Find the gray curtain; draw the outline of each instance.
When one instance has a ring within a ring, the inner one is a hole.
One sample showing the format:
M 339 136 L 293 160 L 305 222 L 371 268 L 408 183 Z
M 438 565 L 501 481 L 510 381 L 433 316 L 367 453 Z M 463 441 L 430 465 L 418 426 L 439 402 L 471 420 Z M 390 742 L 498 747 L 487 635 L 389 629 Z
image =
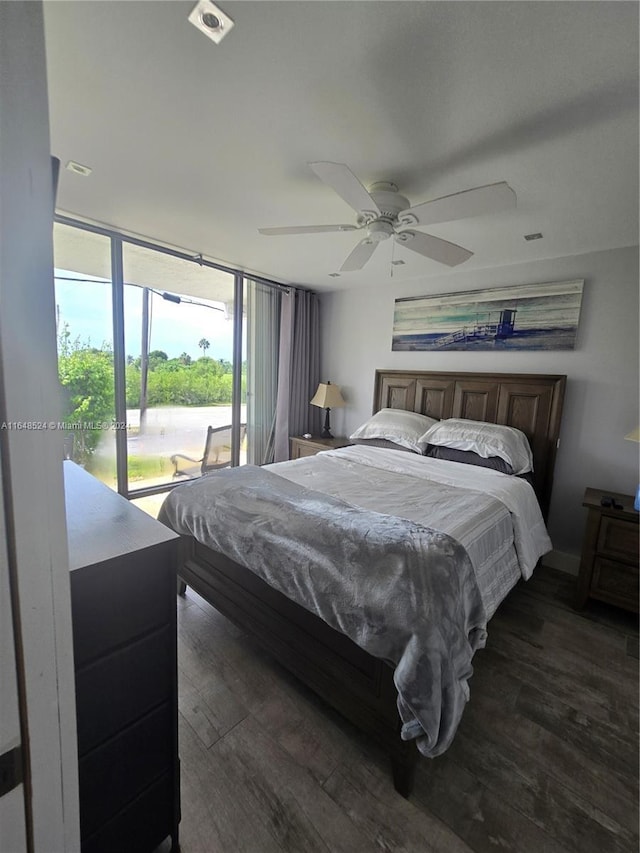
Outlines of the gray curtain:
M 299 435 L 309 432 L 317 435 L 320 429 L 322 411 L 308 404 L 317 388 L 320 378 L 320 314 L 318 297 L 313 292 L 292 288 L 288 293 L 282 295 L 278 368 L 278 384 L 275 426 L 274 461 L 283 461 L 289 458 L 289 439 L 291 435 Z

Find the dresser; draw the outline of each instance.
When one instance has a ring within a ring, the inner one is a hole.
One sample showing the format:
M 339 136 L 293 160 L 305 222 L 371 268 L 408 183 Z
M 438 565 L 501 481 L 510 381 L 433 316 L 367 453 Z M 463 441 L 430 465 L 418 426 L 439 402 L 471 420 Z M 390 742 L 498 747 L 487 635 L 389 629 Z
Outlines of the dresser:
M 348 446 L 350 443 L 348 439 L 343 437 L 335 437 L 329 438 L 313 437 L 308 439 L 296 436 L 290 438 L 290 457 L 292 460 L 308 456 L 312 456 L 321 451 Z
M 178 852 L 179 782 L 177 727 L 176 581 L 178 536 L 70 461 L 64 461 L 65 496 L 69 549 L 79 767 L 81 853 L 149 853 L 170 836 L 172 851 Z
M 639 578 L 639 547 L 638 543 L 639 527 L 638 521 L 639 513 L 633 508 L 634 496 L 588 488 L 584 494 L 583 506 L 587 508 L 588 514 L 579 572 L 575 604 L 578 609 L 584 607 L 589 597 L 615 605 L 638 613 Z M 614 502 L 618 507 L 603 504 L 603 498 L 605 504 Z

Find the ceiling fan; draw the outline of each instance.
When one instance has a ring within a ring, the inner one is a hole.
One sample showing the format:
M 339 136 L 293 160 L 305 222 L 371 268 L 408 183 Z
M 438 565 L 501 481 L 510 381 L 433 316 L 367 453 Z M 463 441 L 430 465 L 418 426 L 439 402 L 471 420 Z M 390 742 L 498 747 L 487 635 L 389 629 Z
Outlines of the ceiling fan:
M 258 229 L 260 234 L 272 236 L 366 230 L 367 236 L 359 242 L 340 268 L 344 272 L 360 270 L 370 258 L 379 243 L 391 237 L 398 243 L 422 255 L 452 267 L 466 261 L 474 253 L 462 247 L 437 237 L 413 230 L 413 228 L 511 209 L 516 206 L 516 194 L 505 181 L 475 188 L 436 199 L 411 207 L 407 198 L 399 194 L 397 186 L 389 182 L 375 182 L 368 192 L 347 165 L 329 162 L 315 162 L 309 164 L 314 173 L 357 212 L 356 224 L 280 227 Z

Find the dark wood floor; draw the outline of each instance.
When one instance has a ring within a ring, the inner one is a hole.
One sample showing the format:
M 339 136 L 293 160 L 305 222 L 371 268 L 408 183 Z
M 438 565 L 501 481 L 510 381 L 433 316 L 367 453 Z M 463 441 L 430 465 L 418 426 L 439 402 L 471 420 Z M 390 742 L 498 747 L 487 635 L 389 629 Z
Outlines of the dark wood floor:
M 638 618 L 593 602 L 582 615 L 570 609 L 574 578 L 542 568 L 529 583 L 517 587 L 490 623 L 487 648 L 476 654 L 469 702 L 453 745 L 443 757 L 420 762 L 415 793 L 408 802 L 394 792 L 385 755 L 272 661 L 190 589 L 179 603 L 180 743 L 182 787 L 181 853 L 232 853 L 413 851 L 531 853 L 638 851 Z

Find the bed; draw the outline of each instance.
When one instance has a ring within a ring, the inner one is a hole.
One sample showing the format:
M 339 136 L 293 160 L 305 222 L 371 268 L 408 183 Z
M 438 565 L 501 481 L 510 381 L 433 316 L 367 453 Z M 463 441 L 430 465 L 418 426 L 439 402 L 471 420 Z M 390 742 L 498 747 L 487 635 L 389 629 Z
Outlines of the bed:
M 361 627 L 354 628 L 333 605 L 331 610 L 313 604 L 323 618 L 301 604 L 298 590 L 279 582 L 280 577 L 290 578 L 291 554 L 270 551 L 268 581 L 257 575 L 258 557 L 251 554 L 252 541 L 215 550 L 208 546 L 203 524 L 182 524 L 174 495 L 182 489 L 226 488 L 234 471 L 224 471 L 171 493 L 172 505 L 160 517 L 180 532 L 183 552 L 179 573 L 182 592 L 186 583 L 244 631 L 316 693 L 378 742 L 391 757 L 394 785 L 403 796 L 410 796 L 418 753 L 417 745 L 426 742 L 424 727 L 419 726 L 421 738 L 411 731 L 416 723 L 402 698 L 407 695 L 399 670 L 411 670 L 403 657 L 402 665 L 384 650 L 369 625 L 364 641 Z M 527 437 L 533 458 L 533 486 L 542 516 L 546 518 L 549 506 L 565 385 L 564 375 L 463 373 L 378 370 L 375 376 L 373 413 L 388 409 L 417 413 L 439 421 L 456 418 L 514 427 Z M 456 462 L 422 460 L 396 450 L 353 447 L 274 466 L 263 472 L 264 490 L 276 483 L 293 503 L 305 504 L 301 499 L 314 484 L 333 476 L 336 495 L 344 492 L 340 480 L 342 467 L 358 470 L 364 482 L 389 482 L 389 515 L 380 515 L 380 502 L 358 509 L 358 513 L 374 512 L 374 516 L 361 516 L 372 531 L 376 518 L 388 523 L 398 538 L 412 539 L 415 534 L 413 512 L 401 510 L 392 494 L 395 482 L 404 480 L 413 487 L 435 469 L 445 491 L 456 484 L 466 466 Z M 460 665 L 467 672 L 453 684 L 457 695 L 450 701 L 458 716 L 468 696 L 466 681 L 472 670 L 469 663 L 475 649 L 483 644 L 483 625 L 519 577 L 503 569 L 497 591 L 487 592 L 490 581 L 471 585 L 458 580 L 461 592 L 467 598 L 461 644 L 467 657 Z M 477 555 L 470 562 L 471 545 L 464 547 L 442 534 L 441 550 L 447 554 L 446 575 L 450 575 L 451 560 L 459 569 L 460 578 L 476 574 Z M 499 492 L 510 477 L 477 468 L 471 484 L 479 501 L 486 489 L 488 508 L 494 483 Z M 450 740 L 458 721 L 453 720 L 438 744 L 420 749 L 426 754 L 437 755 Z M 326 523 L 332 540 L 342 539 L 342 529 L 331 529 L 334 497 L 328 496 Z M 530 485 L 518 482 L 519 493 L 532 492 Z M 235 480 L 253 475 L 236 468 Z M 307 523 L 305 528 L 325 532 L 324 527 Z M 501 505 L 504 516 L 519 518 Z M 452 694 L 445 680 L 441 693 Z M 418 527 L 418 536 L 433 534 Z M 476 637 L 467 650 L 466 637 Z M 357 580 L 357 570 L 350 563 L 350 571 Z M 446 641 L 456 645 L 456 635 Z M 527 528 L 526 518 L 519 525 Z M 534 569 L 529 565 L 525 577 Z

